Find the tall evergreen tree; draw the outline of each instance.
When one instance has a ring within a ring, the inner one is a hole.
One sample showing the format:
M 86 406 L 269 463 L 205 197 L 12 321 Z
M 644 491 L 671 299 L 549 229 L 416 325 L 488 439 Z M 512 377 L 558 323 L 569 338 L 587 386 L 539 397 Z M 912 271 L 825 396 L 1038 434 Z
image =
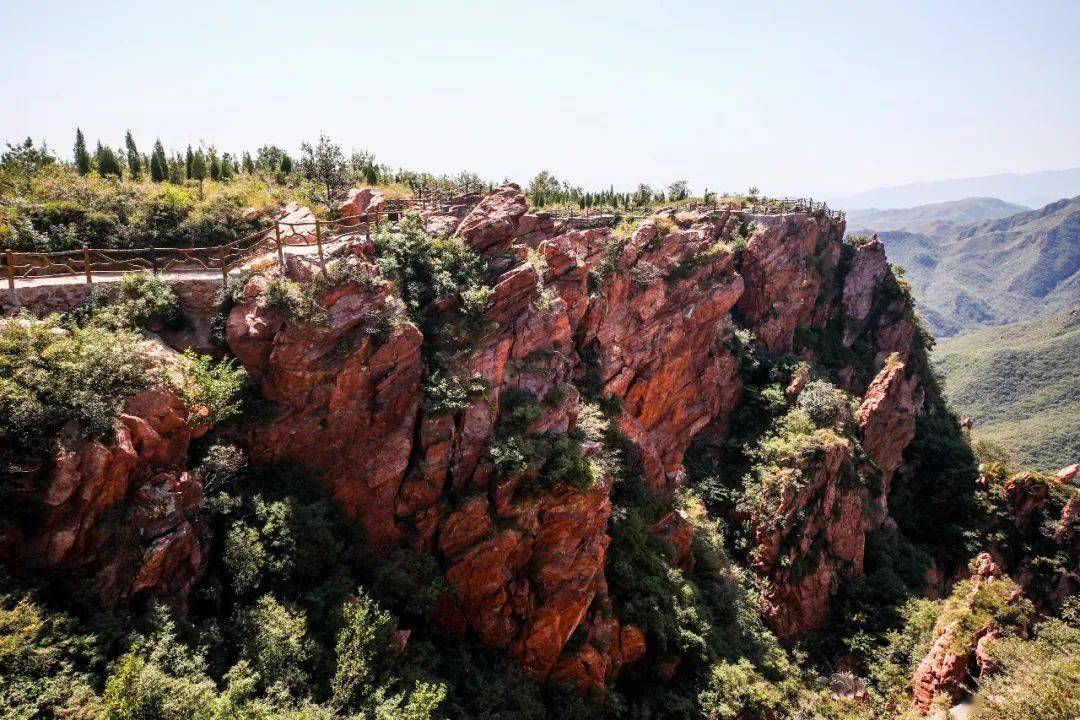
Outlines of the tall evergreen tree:
M 243 154 L 243 170 L 245 173 L 252 174 L 255 172 L 255 165 L 250 153 L 245 151 Z
M 185 177 L 188 179 L 194 179 L 193 171 L 194 155 L 191 146 L 188 145 L 185 158 Z
M 288 154 L 283 154 L 281 159 L 280 166 L 280 170 L 283 174 L 288 175 L 292 173 L 293 169 L 293 162 L 291 158 Z
M 133 180 L 137 180 L 141 177 L 142 167 L 141 159 L 130 129 L 126 133 L 125 139 L 126 153 L 126 160 L 130 176 Z
M 203 182 L 207 176 L 207 165 L 205 155 L 201 149 L 193 155 L 191 165 L 191 178 L 199 181 L 199 187 L 200 199 L 203 194 Z
M 95 159 L 98 173 L 103 177 L 111 175 L 117 177 L 121 177 L 121 166 L 117 155 L 112 149 L 107 146 L 103 145 L 99 141 L 96 148 L 95 155 Z
M 221 160 L 219 175 L 219 180 L 229 180 L 233 175 L 233 164 L 232 159 L 229 153 L 224 153 Z
M 159 157 L 157 153 L 152 153 L 150 160 L 150 173 L 151 179 L 155 182 L 161 182 L 167 174 L 167 170 L 161 166 Z
M 91 166 L 91 158 L 86 148 L 85 138 L 80 128 L 77 128 L 76 138 L 74 148 L 74 158 L 76 168 L 80 175 L 85 175 L 89 173 Z
M 183 182 L 185 167 L 184 158 L 178 153 L 173 156 L 169 163 L 168 179 L 170 183 L 179 185 Z
M 157 139 L 151 157 L 151 177 L 154 182 L 162 182 L 168 179 L 168 160 L 161 141 Z
M 221 176 L 221 166 L 215 150 L 211 149 L 209 154 L 210 158 L 209 170 L 210 178 L 215 181 L 219 180 Z

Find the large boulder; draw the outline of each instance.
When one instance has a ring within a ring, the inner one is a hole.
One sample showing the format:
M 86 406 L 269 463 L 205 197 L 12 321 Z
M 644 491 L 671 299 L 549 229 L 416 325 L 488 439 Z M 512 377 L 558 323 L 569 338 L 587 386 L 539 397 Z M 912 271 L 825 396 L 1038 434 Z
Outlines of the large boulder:
M 351 188 L 337 208 L 338 217 L 346 220 L 345 226 L 354 226 L 360 224 L 361 219 L 356 216 L 364 216 L 370 213 L 382 212 L 385 208 L 388 199 L 383 192 L 373 188 Z
M 457 234 L 473 249 L 483 254 L 507 249 L 516 235 L 518 223 L 526 211 L 526 200 L 524 194 L 518 185 L 511 183 L 496 188 L 479 202 L 468 214 L 457 228 Z

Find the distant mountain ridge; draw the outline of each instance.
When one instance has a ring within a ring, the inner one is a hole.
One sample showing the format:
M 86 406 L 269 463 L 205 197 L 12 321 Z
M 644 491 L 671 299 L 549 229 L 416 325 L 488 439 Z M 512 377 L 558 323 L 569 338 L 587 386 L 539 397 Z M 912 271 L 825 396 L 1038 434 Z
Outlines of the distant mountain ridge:
M 1010 173 L 977 177 L 912 183 L 896 186 L 871 189 L 851 196 L 830 199 L 830 204 L 849 211 L 870 208 L 904 208 L 978 197 L 998 198 L 1007 202 L 1030 207 L 1040 207 L 1060 199 L 1080 195 L 1080 167 L 1043 171 L 1025 174 Z
M 925 233 L 902 231 L 883 231 L 878 233 L 885 245 L 891 262 L 904 267 L 922 315 L 935 336 L 953 336 L 982 326 L 1003 324 L 1040 317 L 1066 310 L 1080 303 L 1080 200 L 1079 196 L 1006 217 L 975 222 L 943 233 Z
M 892 231 L 900 230 L 935 235 L 943 234 L 961 226 L 981 221 L 1002 218 L 1032 209 L 991 197 L 979 197 L 899 209 L 869 209 L 848 211 L 847 216 L 847 230 L 857 232 L 861 230 Z

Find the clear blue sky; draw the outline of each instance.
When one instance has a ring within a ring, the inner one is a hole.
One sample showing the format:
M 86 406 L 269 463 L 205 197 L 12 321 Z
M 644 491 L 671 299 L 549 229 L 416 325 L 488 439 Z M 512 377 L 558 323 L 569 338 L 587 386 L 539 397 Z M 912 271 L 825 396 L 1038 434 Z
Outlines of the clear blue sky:
M 67 157 L 78 124 L 91 142 L 99 138 L 118 147 L 129 127 L 144 150 L 159 136 L 169 148 L 204 141 L 234 152 L 272 142 L 291 149 L 324 131 L 346 147 L 365 147 L 392 165 L 443 172 L 471 169 L 490 179 L 525 180 L 543 167 L 585 186 L 655 184 L 685 177 L 693 188 L 741 190 L 752 184 L 774 194 L 841 194 L 903 182 L 1080 166 L 1080 2 L 633 2 L 254 2 L 242 1 L 142 3 L 3 0 L 0 4 L 0 141 L 42 137 Z

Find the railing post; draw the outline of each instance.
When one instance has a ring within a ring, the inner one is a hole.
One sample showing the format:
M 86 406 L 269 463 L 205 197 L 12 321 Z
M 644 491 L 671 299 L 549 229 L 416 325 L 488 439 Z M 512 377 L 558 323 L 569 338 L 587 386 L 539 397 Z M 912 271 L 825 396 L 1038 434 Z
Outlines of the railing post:
M 321 223 L 319 219 L 315 219 L 316 238 L 317 250 L 320 263 L 324 262 L 324 258 L 322 240 L 321 227 Z
M 88 247 L 84 244 L 83 249 L 84 269 L 86 281 L 86 284 L 92 284 L 92 273 L 90 261 L 90 255 Z
M 223 285 L 227 284 L 228 280 L 228 267 L 226 259 L 227 258 L 226 247 L 224 245 L 220 247 L 220 259 L 222 279 Z
M 276 247 L 279 261 L 279 265 L 283 271 L 284 269 L 284 260 L 279 222 L 275 222 L 275 229 Z
M 11 249 L 9 249 L 6 252 L 7 276 L 9 289 L 14 295 L 15 287 L 14 253 Z
M 151 265 L 153 274 L 156 275 L 158 274 L 158 268 L 156 248 L 152 246 L 150 247 L 151 261 Z

